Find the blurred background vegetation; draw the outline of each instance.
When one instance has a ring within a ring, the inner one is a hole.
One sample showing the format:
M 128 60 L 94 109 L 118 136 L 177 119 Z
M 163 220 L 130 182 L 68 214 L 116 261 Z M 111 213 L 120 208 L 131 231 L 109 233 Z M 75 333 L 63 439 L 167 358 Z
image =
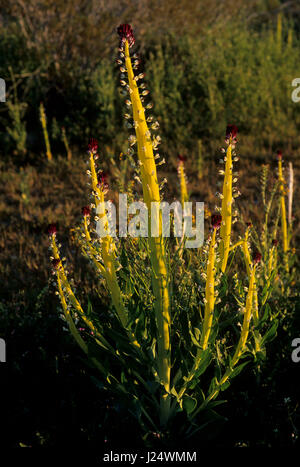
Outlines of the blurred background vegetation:
M 120 95 L 116 28 L 120 23 L 129 22 L 133 26 L 156 117 L 161 124 L 162 152 L 168 162 L 158 170 L 161 177 L 167 176 L 170 183 L 166 188 L 168 196 L 177 196 L 176 156 L 179 152 L 187 156 L 186 167 L 191 195 L 203 200 L 212 210 L 215 202 L 219 149 L 223 145 L 226 124 L 233 123 L 239 127 L 238 152 L 242 157 L 238 167 L 242 194 L 239 207 L 245 219 L 257 221 L 262 217 L 259 196 L 259 171 L 263 163 L 271 164 L 271 176 L 275 177 L 275 150 L 281 146 L 285 159 L 293 162 L 296 178 L 299 173 L 300 135 L 300 105 L 291 102 L 292 80 L 299 77 L 300 41 L 300 1 L 260 0 L 159 0 L 0 0 L 0 76 L 7 84 L 6 103 L 0 103 L 0 336 L 6 339 L 8 350 L 7 374 L 0 382 L 10 381 L 4 409 L 9 409 L 9 422 L 3 443 L 10 446 L 73 446 L 76 442 L 108 447 L 128 445 L 126 434 L 130 434 L 128 414 L 107 394 L 99 395 L 80 353 L 59 318 L 59 303 L 52 284 L 46 227 L 51 222 L 58 222 L 59 238 L 82 303 L 86 304 L 89 296 L 97 310 L 105 312 L 108 301 L 105 295 L 99 300 L 95 278 L 74 243 L 71 228 L 81 220 L 81 207 L 89 203 L 85 161 L 88 139 L 93 136 L 100 141 L 101 165 L 110 172 L 110 187 L 123 170 L 118 154 L 127 148 L 128 129 L 124 125 L 124 106 Z M 294 382 L 295 366 L 290 360 L 290 344 L 299 326 L 299 317 L 294 318 L 294 311 L 300 303 L 284 303 L 289 320 L 271 351 L 262 386 L 250 371 L 242 378 L 223 414 L 232 421 L 216 440 L 212 437 L 210 443 L 222 446 L 291 446 L 297 441 L 297 424 L 300 418 L 297 388 Z M 39 111 L 41 101 L 44 105 L 53 160 L 47 159 Z M 139 434 L 132 429 L 131 442 L 139 443 Z M 295 205 L 300 194 L 296 183 Z M 295 221 L 295 231 L 299 236 L 299 222 Z
M 115 63 L 117 38 L 115 28 L 121 22 L 130 22 L 134 28 L 147 80 L 155 106 L 154 112 L 161 124 L 161 133 L 167 143 L 162 147 L 167 155 L 184 150 L 190 154 L 197 152 L 197 142 L 200 138 L 208 150 L 214 148 L 216 138 L 223 134 L 227 122 L 235 122 L 243 135 L 241 151 L 254 155 L 265 149 L 274 150 L 279 145 L 291 151 L 298 147 L 300 142 L 299 132 L 300 116 L 297 105 L 291 101 L 292 80 L 298 76 L 300 55 L 299 38 L 300 5 L 298 1 L 260 0 L 188 1 L 110 0 L 85 1 L 71 0 L 1 0 L 0 33 L 0 75 L 7 82 L 7 104 L 0 107 L 0 152 L 10 158 L 14 155 L 24 161 L 40 155 L 44 148 L 38 112 L 40 101 L 44 102 L 53 150 L 63 152 L 62 126 L 70 144 L 82 151 L 91 135 L 99 138 L 100 142 L 114 153 L 121 150 L 127 135 L 122 116 L 122 103 Z

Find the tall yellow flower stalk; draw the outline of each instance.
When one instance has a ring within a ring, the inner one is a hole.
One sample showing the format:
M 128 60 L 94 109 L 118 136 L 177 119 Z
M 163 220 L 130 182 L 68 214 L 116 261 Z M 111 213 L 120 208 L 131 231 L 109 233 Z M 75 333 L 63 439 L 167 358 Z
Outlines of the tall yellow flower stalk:
M 248 276 L 250 281 L 251 272 L 253 267 L 253 266 L 251 257 L 249 249 L 249 235 L 252 225 L 249 221 L 249 223 L 247 223 L 247 227 L 244 238 L 243 237 L 242 244 L 242 248 Z M 255 325 L 257 325 L 259 320 L 258 311 L 258 297 L 256 283 L 256 282 L 254 277 L 253 290 L 253 317 Z
M 231 361 L 231 366 L 228 368 L 220 381 L 220 387 L 224 384 L 230 376 L 231 373 L 234 367 L 238 362 L 245 349 L 246 344 L 249 332 L 251 317 L 252 317 L 253 297 L 254 293 L 255 277 L 256 268 L 261 259 L 261 253 L 256 252 L 254 256 L 254 264 L 251 269 L 248 291 L 246 301 L 246 305 L 244 311 L 244 317 L 239 341 L 234 354 Z
M 107 230 L 107 235 L 100 237 L 100 246 L 101 258 L 103 262 L 103 266 L 102 274 L 106 281 L 109 290 L 111 294 L 113 304 L 116 310 L 123 327 L 126 329 L 128 322 L 128 316 L 119 286 L 116 271 L 117 267 L 116 256 L 116 248 L 115 243 L 109 228 L 109 223 L 105 208 L 105 197 L 108 188 L 106 176 L 103 170 L 98 176 L 96 172 L 95 157 L 97 156 L 98 144 L 96 140 L 92 139 L 89 145 L 90 169 L 90 173 L 95 203 L 96 212 L 99 217 L 95 219 L 100 222 L 105 233 Z M 84 220 L 85 234 L 89 243 L 91 240 L 87 227 L 87 216 L 84 216 Z M 135 339 L 132 341 L 137 345 Z
M 58 285 L 58 289 L 64 313 L 71 332 L 79 345 L 87 353 L 87 347 L 75 325 L 70 310 L 70 304 L 83 321 L 89 331 L 94 334 L 95 338 L 101 346 L 107 349 L 112 349 L 111 345 L 106 340 L 97 330 L 92 321 L 87 316 L 76 297 L 73 291 L 70 283 L 67 277 L 67 271 L 66 271 L 63 263 L 65 259 L 61 259 L 59 249 L 59 245 L 57 245 L 56 238 L 57 229 L 55 224 L 50 224 L 48 228 L 48 233 L 50 237 L 51 244 L 50 245 L 52 252 L 52 262 L 53 270 L 56 275 Z
M 282 153 L 280 150 L 277 152 L 278 166 L 278 179 L 280 183 L 280 197 L 281 219 L 282 236 L 283 244 L 283 249 L 285 260 L 285 267 L 288 272 L 289 270 L 287 254 L 289 246 L 288 245 L 288 239 L 287 220 L 286 216 L 285 193 L 285 181 L 283 176 L 282 161 Z
M 272 246 L 270 250 L 270 253 L 268 267 L 268 278 L 270 279 L 271 276 L 273 271 L 277 268 L 277 252 L 278 240 L 276 239 L 272 239 Z
M 197 353 L 193 367 L 189 374 L 185 379 L 185 383 L 178 394 L 178 399 L 181 399 L 187 388 L 188 383 L 193 379 L 201 363 L 206 350 L 207 350 L 213 321 L 216 297 L 215 290 L 216 256 L 216 232 L 220 227 L 222 220 L 221 215 L 217 213 L 211 216 L 212 233 L 209 244 L 209 250 L 208 254 L 206 276 L 205 299 L 204 298 L 205 306 L 204 317 L 200 342 L 200 348 L 198 348 Z
M 122 79 L 121 85 L 126 86 L 129 92 L 129 100 L 125 102 L 129 107 L 132 106 L 133 124 L 135 131 L 143 192 L 144 201 L 148 209 L 148 225 L 151 226 L 152 203 L 160 203 L 160 194 L 153 148 L 157 145 L 157 139 L 152 140 L 150 131 L 147 124 L 151 118 L 146 119 L 143 101 L 148 92 L 143 84 L 139 92 L 138 82 L 144 77 L 142 73 L 134 75 L 133 67 L 137 67 L 138 63 L 137 56 L 133 57 L 133 65 L 130 54 L 130 49 L 135 41 L 131 25 L 124 24 L 119 26 L 118 31 L 120 38 L 120 57 L 118 61 L 121 66 L 120 70 L 123 75 L 127 75 L 128 83 Z M 158 347 L 157 351 L 158 365 L 158 374 L 165 391 L 161 397 L 161 421 L 163 425 L 167 422 L 170 408 L 170 377 L 171 365 L 170 354 L 171 350 L 170 339 L 170 296 L 168 270 L 164 244 L 162 236 L 161 213 L 158 215 L 158 237 L 153 237 L 150 227 L 148 234 L 152 268 L 152 280 L 155 299 L 155 307 L 157 327 L 157 337 Z M 151 129 L 157 129 L 158 123 L 151 123 Z M 135 137 L 131 136 L 130 141 L 134 143 Z
M 254 287 L 255 281 L 256 269 L 257 265 L 261 260 L 261 255 L 259 252 L 255 252 L 253 256 L 253 261 L 254 265 L 251 266 L 251 271 L 249 279 L 249 284 L 248 291 L 246 299 L 246 303 L 243 311 L 244 313 L 243 323 L 242 324 L 240 337 L 236 348 L 229 365 L 224 374 L 220 380 L 216 382 L 216 386 L 205 400 L 201 406 L 197 409 L 192 418 L 196 416 L 199 411 L 218 395 L 223 385 L 225 384 L 232 374 L 241 357 L 245 351 L 248 338 L 253 310 Z
M 224 159 L 225 165 L 223 188 L 223 192 L 220 196 L 222 200 L 221 214 L 222 216 L 222 223 L 220 233 L 221 240 L 220 245 L 221 269 L 224 274 L 227 264 L 230 247 L 232 220 L 233 187 L 233 180 L 232 171 L 233 163 L 232 152 L 235 147 L 236 142 L 237 128 L 235 125 L 227 125 L 226 136 L 225 142 L 228 145 Z
M 216 245 L 216 232 L 218 228 L 220 228 L 222 222 L 222 218 L 220 214 L 213 214 L 211 220 L 213 230 L 212 235 L 210 242 L 207 265 L 206 277 L 205 300 L 205 308 L 204 319 L 200 344 L 203 350 L 206 350 L 208 343 L 212 325 L 215 302 L 215 261 L 216 253 L 215 249 Z
M 187 184 L 185 170 L 184 163 L 185 159 L 184 156 L 180 155 L 178 157 L 178 165 L 177 170 L 179 178 L 180 185 L 181 201 L 182 207 L 184 207 L 184 203 L 188 201 L 189 197 L 188 198 Z
M 49 139 L 47 127 L 47 123 L 45 109 L 43 104 L 41 101 L 40 106 L 40 119 L 42 126 L 43 130 L 44 138 L 46 149 L 46 154 L 48 161 L 51 161 L 52 159 L 52 153 L 51 151 Z

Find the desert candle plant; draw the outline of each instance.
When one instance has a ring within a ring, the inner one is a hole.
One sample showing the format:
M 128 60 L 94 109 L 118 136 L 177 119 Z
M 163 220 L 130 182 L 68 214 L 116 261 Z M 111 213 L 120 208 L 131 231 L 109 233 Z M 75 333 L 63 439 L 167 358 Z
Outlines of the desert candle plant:
M 149 93 L 143 80 L 144 74 L 139 72 L 139 56 L 131 51 L 135 41 L 131 26 L 123 23 L 117 30 L 120 37 L 118 63 L 121 73 L 120 84 L 128 94 L 125 102 L 128 109 L 125 115 L 129 127 L 135 129 L 128 139 L 129 145 L 126 157 L 135 171 L 134 178 L 119 184 L 132 200 L 142 196 L 147 210 L 148 227 L 147 238 L 126 238 L 123 234 L 116 240 L 121 224 L 113 226 L 107 198 L 113 186 L 106 172 L 98 168 L 99 151 L 97 139 L 91 138 L 88 148 L 87 173 L 90 182 L 92 202 L 82 208 L 82 223 L 75 231 L 77 241 L 85 257 L 89 258 L 100 287 L 96 292 L 107 294 L 103 314 L 96 313 L 89 305 L 87 311 L 79 301 L 60 252 L 61 245 L 57 243 L 55 224 L 49 227 L 52 272 L 55 276 L 64 318 L 77 343 L 101 372 L 103 386 L 123 397 L 142 427 L 166 434 L 172 429 L 172 421 L 184 410 L 191 430 L 195 425 L 195 419 L 203 409 L 212 407 L 219 392 L 225 390 L 247 362 L 239 363 L 246 350 L 253 348 L 253 337 L 260 344 L 260 317 L 258 311 L 258 292 L 261 287 L 262 272 L 256 277 L 257 266 L 263 257 L 257 250 L 251 259 L 249 224 L 243 237 L 231 247 L 232 227 L 237 214 L 232 209 L 233 200 L 238 194 L 233 185 L 236 181 L 231 162 L 238 160 L 234 153 L 237 131 L 235 125 L 228 125 L 226 133 L 227 149 L 223 160 L 225 164 L 223 190 L 220 196 L 222 204 L 210 218 L 211 225 L 208 237 L 203 246 L 187 251 L 184 241 L 179 255 L 176 239 L 164 239 L 161 209 L 156 209 L 163 197 L 157 174 L 157 166 L 161 164 L 157 148 L 161 139 L 153 133 L 159 126 L 148 113 L 153 104 L 144 102 Z M 242 248 L 245 262 L 235 263 L 234 268 L 242 267 L 241 274 L 237 278 L 235 291 L 231 291 L 231 270 L 227 266 L 229 254 L 238 246 Z M 188 200 L 184 161 L 180 159 L 178 169 L 180 184 L 180 198 L 182 204 Z M 237 325 L 242 327 L 230 357 L 233 333 L 227 326 L 237 329 Z M 222 313 L 237 302 L 240 313 Z M 137 191 L 133 194 L 134 180 L 141 183 L 141 194 Z M 201 378 L 209 366 L 208 376 Z M 251 333 L 252 317 L 255 329 Z M 270 264 L 263 258 L 262 265 Z M 132 148 L 137 145 L 137 155 Z

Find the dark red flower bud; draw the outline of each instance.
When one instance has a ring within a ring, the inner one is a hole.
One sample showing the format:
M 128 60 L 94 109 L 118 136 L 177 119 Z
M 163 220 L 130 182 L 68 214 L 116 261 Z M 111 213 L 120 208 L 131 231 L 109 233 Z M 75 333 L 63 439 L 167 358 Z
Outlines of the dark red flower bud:
M 102 171 L 99 171 L 97 175 L 98 181 L 98 186 L 102 189 L 107 189 L 108 187 L 108 174 L 101 170 Z
M 53 258 L 52 263 L 53 268 L 57 270 L 61 262 L 60 259 L 54 259 Z
M 180 154 L 178 156 L 178 160 L 181 162 L 185 162 L 186 161 L 186 157 Z
M 94 154 L 96 154 L 98 150 L 98 143 L 97 139 L 91 138 L 90 139 L 88 146 L 88 150 Z
M 119 34 L 121 41 L 121 42 L 125 42 L 125 40 L 128 40 L 129 46 L 130 47 L 134 45 L 135 41 L 134 34 L 133 36 L 133 31 L 131 25 L 127 24 L 121 24 L 117 29 L 117 33 Z
M 277 152 L 277 159 L 280 160 L 282 159 L 282 152 L 283 151 L 279 150 Z
M 221 225 L 222 221 L 222 216 L 220 215 L 222 214 L 216 213 L 211 216 L 211 222 L 212 226 L 214 229 L 218 229 Z
M 52 223 L 54 224 L 49 224 L 47 229 L 48 235 L 55 235 L 57 233 L 57 229 L 56 224 Z
M 86 206 L 82 208 L 82 213 L 84 217 L 89 216 L 90 216 L 91 212 L 91 210 L 89 206 Z
M 238 130 L 237 126 L 235 125 L 229 124 L 231 125 L 227 125 L 226 132 L 226 139 L 229 139 L 231 137 L 232 139 L 236 139 L 237 134 Z
M 272 244 L 273 246 L 277 246 L 278 244 L 278 240 L 276 239 L 272 239 Z
M 248 228 L 252 228 L 252 223 L 250 222 L 246 222 L 247 229 Z
M 261 261 L 262 257 L 261 253 L 259 251 L 255 251 L 253 255 L 253 260 L 255 264 L 257 264 Z

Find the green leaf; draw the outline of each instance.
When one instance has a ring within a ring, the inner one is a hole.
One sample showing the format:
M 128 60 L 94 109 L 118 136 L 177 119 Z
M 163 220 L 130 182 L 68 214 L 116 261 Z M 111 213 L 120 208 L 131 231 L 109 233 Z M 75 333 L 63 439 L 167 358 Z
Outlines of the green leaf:
M 220 386 L 220 390 L 223 391 L 224 391 L 230 386 L 231 382 L 229 378 L 228 378 L 225 383 Z
M 201 332 L 199 328 L 198 327 L 194 327 L 194 333 L 195 337 L 198 342 L 200 341 Z
M 215 390 L 219 385 L 218 381 L 216 377 L 214 377 L 211 381 L 209 388 L 208 393 L 209 394 L 215 391 Z
M 269 304 L 267 303 L 265 306 L 264 313 L 262 318 L 261 321 L 260 319 L 261 323 L 263 323 L 267 320 L 270 315 L 271 317 L 271 308 Z
M 214 407 L 218 406 L 227 402 L 227 400 L 217 400 L 215 401 L 210 401 L 208 404 L 208 406 L 210 409 Z
M 190 335 L 192 342 L 197 348 L 201 348 L 199 340 L 197 340 L 193 334 L 193 333 L 190 329 Z
M 279 322 L 278 320 L 275 320 L 273 324 L 270 329 L 266 332 L 261 341 L 261 346 L 262 346 L 266 343 L 272 341 L 276 336 L 276 334 Z
M 230 378 L 232 379 L 238 375 L 249 362 L 250 361 L 246 361 L 235 368 L 233 370 L 231 374 L 230 373 Z
M 197 405 L 197 400 L 194 398 L 190 396 L 185 395 L 183 398 L 183 407 L 185 411 L 186 409 L 187 414 L 188 414 L 192 413 L 195 409 Z
M 206 349 L 206 350 L 202 352 L 201 358 L 201 362 L 195 375 L 196 377 L 197 378 L 198 378 L 204 373 L 211 362 L 212 361 L 212 357 L 210 349 Z

